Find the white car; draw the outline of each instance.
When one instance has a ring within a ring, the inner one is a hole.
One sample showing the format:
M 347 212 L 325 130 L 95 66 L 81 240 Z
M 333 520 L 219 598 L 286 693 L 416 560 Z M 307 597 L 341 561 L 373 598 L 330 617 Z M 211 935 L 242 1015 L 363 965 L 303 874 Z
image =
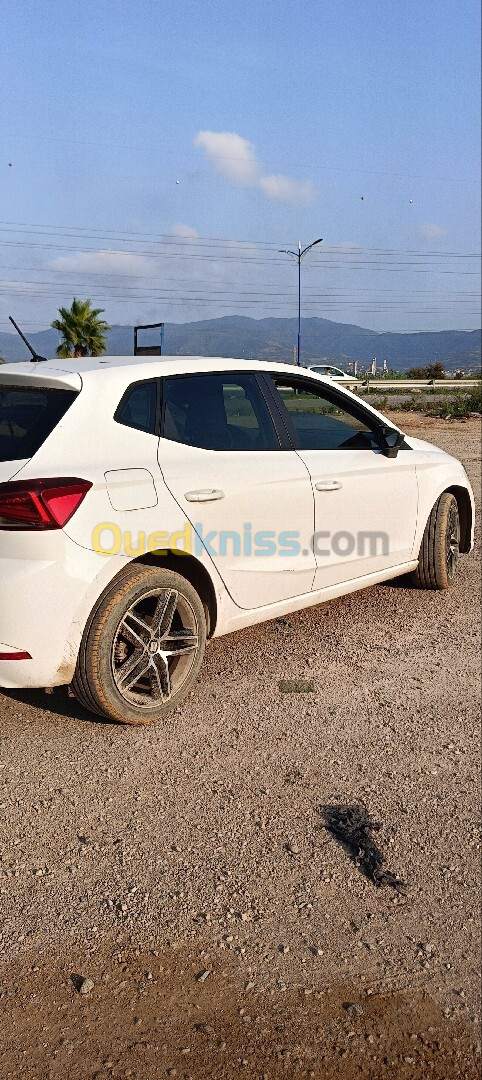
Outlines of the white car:
M 279 364 L 196 357 L 142 359 L 106 357 L 6 365 L 0 369 L 0 686 L 7 688 L 50 687 L 69 683 L 86 708 L 119 721 L 142 725 L 166 716 L 189 691 L 201 666 L 206 640 L 411 572 L 419 587 L 443 589 L 453 584 L 459 553 L 471 550 L 474 512 L 471 487 L 461 463 L 435 447 L 401 433 L 377 411 L 316 373 Z
M 335 381 L 344 384 L 353 384 L 358 382 L 356 377 L 348 374 L 341 369 L 332 365 L 315 364 L 309 366 L 308 370 L 320 375 L 326 376 Z

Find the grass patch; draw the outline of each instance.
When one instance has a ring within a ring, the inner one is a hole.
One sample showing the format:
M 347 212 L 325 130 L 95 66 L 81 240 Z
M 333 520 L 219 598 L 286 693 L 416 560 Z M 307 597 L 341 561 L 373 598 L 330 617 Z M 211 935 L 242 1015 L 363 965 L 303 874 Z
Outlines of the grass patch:
M 476 387 L 466 392 L 457 392 L 442 402 L 432 402 L 426 399 L 413 399 L 400 403 L 397 407 L 397 411 L 419 412 L 429 416 L 447 419 L 463 419 L 472 414 L 482 414 L 482 387 Z

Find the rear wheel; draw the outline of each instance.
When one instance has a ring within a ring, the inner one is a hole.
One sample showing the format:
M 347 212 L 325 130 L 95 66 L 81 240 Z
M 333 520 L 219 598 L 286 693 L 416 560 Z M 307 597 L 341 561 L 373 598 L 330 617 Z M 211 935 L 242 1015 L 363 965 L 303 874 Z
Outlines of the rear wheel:
M 452 586 L 454 582 L 459 560 L 460 536 L 460 521 L 457 501 L 451 493 L 446 492 L 440 496 L 433 508 L 426 526 L 419 554 L 419 564 L 413 575 L 414 582 L 418 587 L 426 589 L 444 590 Z
M 186 695 L 196 679 L 204 654 L 206 635 L 205 616 L 200 598 L 189 582 L 175 572 L 158 570 L 151 567 L 131 566 L 124 572 L 94 611 L 85 630 L 72 688 L 79 701 L 91 711 L 128 724 L 145 725 L 165 717 Z

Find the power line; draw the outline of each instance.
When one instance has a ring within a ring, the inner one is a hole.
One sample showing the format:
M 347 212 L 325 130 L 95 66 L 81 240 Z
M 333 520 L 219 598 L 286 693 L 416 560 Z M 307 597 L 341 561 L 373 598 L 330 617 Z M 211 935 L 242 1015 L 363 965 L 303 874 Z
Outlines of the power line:
M 137 287 L 124 284 L 129 281 L 139 282 L 159 280 L 165 291 L 179 292 L 178 288 L 170 288 L 154 275 L 145 276 L 132 275 L 76 270 L 69 271 L 64 268 L 57 272 L 67 276 L 107 279 L 114 278 L 116 283 L 110 285 L 105 282 L 104 288 L 121 287 L 128 289 Z M 370 292 L 378 294 L 387 293 L 399 295 L 399 288 L 355 286 L 345 289 L 333 285 L 324 287 L 322 295 L 335 294 L 339 296 Z M 245 281 L 241 283 L 230 284 L 224 279 L 209 279 L 208 285 L 224 285 L 224 294 L 232 296 L 235 289 L 237 295 L 250 295 L 247 291 L 250 287 L 254 289 L 254 295 L 260 296 L 260 283 Z M 29 266 L 20 267 L 3 264 L 0 269 L 12 271 L 44 274 L 58 273 L 50 268 Z M 91 290 L 96 287 L 96 283 L 75 282 L 65 282 L 57 280 L 49 284 L 62 285 L 71 289 Z M 206 284 L 205 280 L 189 281 L 184 278 L 174 278 L 169 274 L 169 282 L 180 284 L 187 290 Z M 458 290 L 437 298 L 442 301 L 453 296 L 462 296 L 471 298 L 480 297 L 479 290 Z M 291 300 L 295 294 L 297 287 L 288 285 L 288 291 L 266 293 L 266 297 L 275 296 L 284 297 Z M 416 298 L 421 294 L 434 295 L 433 289 L 417 289 L 413 294 Z M 263 282 L 263 289 L 279 289 L 279 282 Z M 320 296 L 319 292 L 307 286 L 305 296 Z M 29 279 L 19 279 L 18 284 L 26 283 Z M 413 295 L 409 292 L 405 292 L 405 297 Z M 211 294 L 220 292 L 220 290 L 214 289 Z M 33 282 L 40 285 L 49 283 Z M 17 279 L 8 279 L 13 283 Z
M 52 226 L 30 223 L 0 222 L 0 235 L 19 234 L 26 239 L 2 239 L 3 247 L 65 252 L 64 262 L 76 255 L 125 257 L 133 256 L 150 262 L 154 272 L 140 275 L 59 267 L 2 266 L 11 272 L 52 275 L 49 280 L 40 281 L 35 278 L 8 279 L 0 283 L 0 290 L 5 296 L 62 301 L 68 300 L 74 291 L 88 292 L 96 300 L 113 305 L 127 303 L 141 305 L 165 304 L 171 307 L 214 306 L 219 310 L 249 310 L 262 306 L 268 312 L 277 312 L 294 299 L 295 289 L 280 286 L 280 282 L 265 283 L 244 281 L 230 284 L 227 278 L 206 280 L 203 264 L 219 263 L 263 267 L 283 264 L 284 260 L 278 257 L 279 249 L 267 241 L 233 240 L 214 237 L 188 237 L 160 234 L 154 239 L 151 234 L 104 229 L 102 233 L 94 227 Z M 352 286 L 306 287 L 305 306 L 309 312 L 333 312 L 352 308 L 364 314 L 390 312 L 435 315 L 451 310 L 470 316 L 480 314 L 480 310 L 467 310 L 480 295 L 477 291 L 464 289 L 436 295 L 433 289 L 416 289 L 401 296 L 398 288 Z M 477 276 L 477 271 L 443 267 L 451 258 L 467 266 L 466 260 L 479 258 L 478 254 L 469 252 L 422 252 L 410 249 L 364 248 L 331 246 L 325 249 L 320 258 L 313 258 L 311 265 L 315 268 L 362 272 L 402 273 L 459 276 Z M 173 277 L 169 271 L 169 285 L 160 280 L 156 264 L 170 263 L 175 259 L 199 265 L 199 280 Z M 104 250 L 94 247 L 80 247 L 76 244 L 45 243 L 29 240 L 31 236 L 49 239 L 119 243 L 127 244 L 129 248 Z M 429 296 L 428 306 L 418 308 L 422 294 Z M 147 237 L 147 250 L 138 244 Z
M 181 290 L 188 296 L 190 292 L 199 290 L 203 283 L 194 283 L 184 282 L 184 290 L 166 285 L 150 286 L 128 286 L 122 280 L 112 284 L 94 284 L 89 286 L 89 291 L 95 295 L 100 291 L 101 296 L 107 291 L 108 296 L 114 290 L 128 296 L 147 295 L 154 293 L 158 296 L 160 291 L 164 294 L 173 293 L 178 296 Z M 40 291 L 51 287 L 66 290 L 85 289 L 85 284 L 77 282 L 65 282 L 61 280 L 40 282 L 34 279 L 2 279 L 0 283 L 0 287 L 12 286 L 18 288 L 28 284 L 36 286 Z M 241 297 L 256 297 L 255 303 L 263 303 L 259 287 L 252 291 L 228 286 L 227 288 L 210 290 L 210 297 L 227 297 L 234 299 Z M 320 300 L 332 300 L 338 297 L 350 302 L 349 297 L 353 294 L 345 290 L 339 292 L 332 289 L 330 296 L 328 290 L 321 292 L 307 291 L 306 296 L 313 301 Z M 454 293 L 439 299 L 446 302 L 472 303 L 477 291 L 467 293 Z M 266 299 L 292 299 L 293 292 L 279 291 L 264 294 Z M 389 304 L 406 302 L 410 293 L 402 299 L 377 301 L 378 303 Z M 399 297 L 398 290 L 389 290 Z M 432 295 L 430 289 L 425 291 Z M 354 303 L 360 302 L 355 298 Z M 418 291 L 414 295 L 419 296 Z
M 106 299 L 112 304 L 121 303 L 125 305 L 126 300 L 136 304 L 151 305 L 156 302 L 165 302 L 171 306 L 212 305 L 219 309 L 228 308 L 232 310 L 233 306 L 251 309 L 258 304 L 262 304 L 265 310 L 280 310 L 281 303 L 268 303 L 264 300 L 225 300 L 214 297 L 196 296 L 176 298 L 161 296 L 134 296 L 122 294 L 109 295 Z M 366 304 L 356 301 L 351 302 L 330 300 L 309 301 L 307 306 L 317 311 L 322 310 L 340 310 L 350 305 L 360 312 L 371 313 L 380 313 L 394 310 L 398 312 L 436 314 L 447 312 L 447 305 L 436 307 L 430 307 L 426 306 L 422 309 L 414 308 L 415 300 L 409 307 L 405 301 L 401 301 L 399 305 L 381 304 L 377 305 L 370 301 Z M 54 291 L 20 290 L 10 288 L 2 290 L 4 295 L 20 296 L 27 299 L 35 298 L 61 300 L 71 295 L 61 290 Z M 464 315 L 477 315 L 480 311 L 466 310 Z
M 351 264 L 317 260 L 313 259 L 312 266 L 341 269 L 356 270 L 369 266 L 374 270 L 409 270 L 414 273 L 431 273 L 467 276 L 478 276 L 478 271 L 443 270 L 437 266 L 421 270 L 417 263 L 391 260 L 382 261 L 361 259 Z M 216 262 L 241 262 L 245 264 L 267 265 L 284 263 L 276 258 L 268 259 L 231 255 L 205 255 L 197 253 L 174 252 L 164 253 L 145 251 L 136 251 L 128 253 L 151 259 L 165 259 L 198 260 Z M 2 241 L 3 247 L 15 247 L 42 250 L 53 250 L 81 254 L 105 254 L 107 253 L 87 248 L 75 248 L 59 245 L 9 241 Z M 117 251 L 111 251 L 107 254 L 124 256 L 127 252 Z
M 84 235 L 82 239 L 105 240 L 115 239 L 131 243 L 129 237 L 150 238 L 150 246 L 180 245 L 184 248 L 191 246 L 209 246 L 241 244 L 253 247 L 268 248 L 277 254 L 280 245 L 269 241 L 208 236 L 185 236 L 168 233 L 162 233 L 155 236 L 151 233 L 112 230 L 104 228 L 98 229 L 92 226 L 82 227 L 71 225 L 45 225 L 38 223 L 20 223 L 0 221 L 0 232 L 25 232 L 29 235 L 51 235 L 77 239 L 77 233 L 90 233 L 94 235 Z M 482 258 L 482 253 L 436 251 L 422 252 L 417 249 L 360 248 L 354 245 L 350 247 L 331 245 L 327 245 L 323 251 L 343 257 L 354 257 L 367 253 L 385 255 L 413 255 L 420 258 Z M 44 230 L 38 233 L 31 230 Z

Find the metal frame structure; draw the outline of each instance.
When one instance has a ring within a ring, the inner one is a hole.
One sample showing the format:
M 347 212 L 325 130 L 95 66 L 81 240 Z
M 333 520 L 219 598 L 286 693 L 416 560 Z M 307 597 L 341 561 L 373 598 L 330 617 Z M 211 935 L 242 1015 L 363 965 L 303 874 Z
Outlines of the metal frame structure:
M 161 356 L 163 351 L 164 335 L 164 322 L 153 324 L 139 324 L 134 327 L 134 356 Z M 160 344 L 157 346 L 142 346 L 138 345 L 138 331 L 148 329 L 160 329 Z

